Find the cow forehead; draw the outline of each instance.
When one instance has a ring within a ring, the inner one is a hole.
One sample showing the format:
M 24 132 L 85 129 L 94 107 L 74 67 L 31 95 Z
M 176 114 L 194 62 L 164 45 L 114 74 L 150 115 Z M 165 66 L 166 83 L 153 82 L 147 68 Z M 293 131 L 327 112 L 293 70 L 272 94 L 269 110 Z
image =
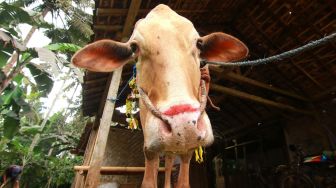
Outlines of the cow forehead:
M 187 19 L 179 15 L 174 11 L 165 5 L 159 5 L 152 10 L 151 10 L 145 18 L 141 20 L 139 20 L 135 27 L 134 31 L 133 36 L 136 40 L 140 40 L 140 42 L 146 43 L 150 43 L 152 38 L 157 34 L 164 38 L 171 39 L 184 40 L 187 42 L 191 42 L 199 37 L 198 33 L 191 22 Z

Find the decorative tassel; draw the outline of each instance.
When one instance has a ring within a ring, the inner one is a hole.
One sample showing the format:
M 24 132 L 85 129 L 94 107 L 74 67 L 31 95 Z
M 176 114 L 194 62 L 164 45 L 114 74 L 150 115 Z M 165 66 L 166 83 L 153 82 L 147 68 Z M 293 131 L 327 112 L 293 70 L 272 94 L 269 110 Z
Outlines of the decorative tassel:
M 125 112 L 126 116 L 130 116 L 132 114 L 133 106 L 133 102 L 128 98 L 130 97 L 127 97 L 126 102 L 125 106 L 126 104 L 126 114 Z
M 129 86 L 132 90 L 132 91 L 136 89 L 136 77 L 133 77 L 129 82 Z
M 137 119 L 132 116 L 131 117 L 126 119 L 128 119 L 128 128 L 130 129 L 134 129 L 132 130 L 137 129 L 138 129 L 139 125 Z
M 134 117 L 133 112 L 134 111 L 136 110 L 137 106 L 137 100 L 139 97 L 138 91 L 136 85 L 136 78 L 134 75 L 133 77 L 129 82 L 129 87 L 132 89 L 131 94 L 128 95 L 126 99 L 126 112 L 125 114 L 127 118 L 126 119 L 128 123 L 128 128 L 131 129 L 137 129 L 139 128 L 139 124 L 138 120 Z
M 202 146 L 200 146 L 196 149 L 195 150 L 195 158 L 198 163 L 202 163 L 203 161 L 203 151 Z

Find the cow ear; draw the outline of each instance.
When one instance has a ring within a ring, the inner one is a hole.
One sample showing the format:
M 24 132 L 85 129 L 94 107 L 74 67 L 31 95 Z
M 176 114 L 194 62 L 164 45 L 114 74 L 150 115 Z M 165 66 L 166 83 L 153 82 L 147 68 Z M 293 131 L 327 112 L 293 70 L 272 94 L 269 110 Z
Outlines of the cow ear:
M 201 58 L 210 61 L 218 61 L 223 62 L 236 61 L 244 58 L 247 57 L 249 51 L 245 44 L 238 39 L 230 35 L 223 33 L 219 32 L 217 32 L 205 36 L 200 38 L 197 42 L 197 46 L 200 50 L 201 52 L 200 54 Z
M 72 62 L 75 66 L 97 72 L 110 72 L 125 64 L 134 57 L 134 53 L 133 52 L 134 50 L 131 44 L 127 43 L 122 43 L 110 40 L 102 40 L 95 42 L 86 46 L 76 53 L 72 58 Z

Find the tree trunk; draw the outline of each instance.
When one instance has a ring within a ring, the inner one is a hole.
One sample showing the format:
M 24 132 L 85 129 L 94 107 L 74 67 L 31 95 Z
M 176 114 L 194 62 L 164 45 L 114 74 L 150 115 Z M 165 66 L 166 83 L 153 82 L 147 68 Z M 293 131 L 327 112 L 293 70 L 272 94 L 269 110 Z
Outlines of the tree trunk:
M 28 58 L 26 62 L 22 63 L 20 67 L 18 67 L 10 72 L 10 74 L 3 80 L 4 81 L 0 83 L 0 94 L 4 91 L 11 82 L 14 77 L 19 74 L 26 64 L 29 63 L 32 58 Z

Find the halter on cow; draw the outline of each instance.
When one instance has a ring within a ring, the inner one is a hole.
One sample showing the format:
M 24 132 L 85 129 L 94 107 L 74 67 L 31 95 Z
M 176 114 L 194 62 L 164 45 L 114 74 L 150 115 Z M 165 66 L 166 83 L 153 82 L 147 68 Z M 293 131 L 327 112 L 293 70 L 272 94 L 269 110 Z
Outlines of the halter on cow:
M 158 5 L 143 19 L 136 23 L 133 33 L 128 42 L 122 43 L 110 40 L 101 40 L 88 45 L 75 54 L 72 61 L 76 66 L 99 72 L 110 72 L 122 66 L 131 60 L 137 58 L 137 82 L 141 96 L 140 103 L 140 118 L 144 136 L 144 152 L 146 160 L 145 165 L 146 167 L 142 187 L 147 188 L 157 187 L 157 170 L 159 163 L 159 152 L 166 153 L 166 172 L 165 187 L 170 188 L 170 174 L 175 154 L 181 157 L 180 173 L 178 179 L 177 187 L 189 187 L 189 166 L 193 151 L 197 147 L 210 145 L 214 140 L 209 118 L 204 111 L 207 93 L 204 82 L 201 80 L 200 59 L 225 62 L 238 60 L 246 57 L 248 53 L 247 47 L 239 40 L 229 35 L 222 33 L 213 33 L 201 38 L 191 22 L 178 14 L 165 5 Z M 202 72 L 209 72 L 206 66 Z

